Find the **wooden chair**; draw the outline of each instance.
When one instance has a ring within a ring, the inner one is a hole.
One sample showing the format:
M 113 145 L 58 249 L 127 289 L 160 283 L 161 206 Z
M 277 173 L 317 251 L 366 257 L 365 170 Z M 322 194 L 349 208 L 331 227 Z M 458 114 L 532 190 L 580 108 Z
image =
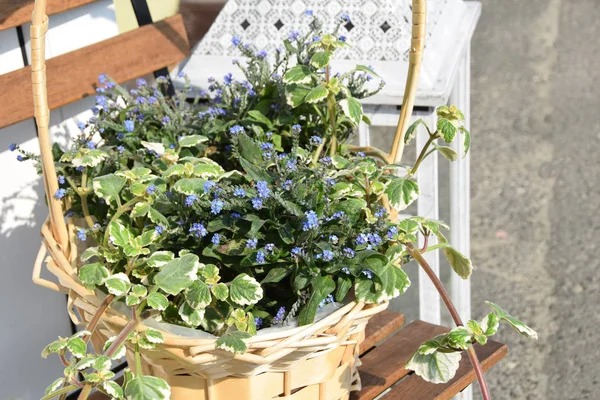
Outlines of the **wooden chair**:
M 223 3 L 182 3 L 187 27 L 181 14 L 177 14 L 162 21 L 147 25 L 104 41 L 47 60 L 48 94 L 50 108 L 55 109 L 94 94 L 98 74 L 105 73 L 120 83 L 178 64 L 188 56 L 190 47 L 188 32 L 195 42 L 201 39 Z M 440 385 L 428 383 L 404 368 L 405 363 L 421 343 L 449 329 L 421 321 L 415 321 L 402 328 L 405 316 L 390 311 L 386 311 L 373 318 L 367 327 L 366 338 L 361 347 L 361 365 L 362 390 L 352 394 L 351 399 L 369 400 L 380 396 L 386 399 L 449 399 L 464 389 L 475 380 L 475 374 L 466 355 L 462 360 L 457 374 L 449 383 Z M 26 67 L 0 76 L 0 129 L 33 117 L 30 67 Z M 0 31 L 17 27 L 30 21 L 34 0 L 0 0 Z M 486 346 L 475 346 L 483 368 L 487 370 L 507 354 L 507 346 L 490 340 Z M 48 0 L 47 14 L 52 15 L 93 2 L 93 0 Z M 98 400 L 104 398 L 102 394 L 96 393 L 90 397 Z

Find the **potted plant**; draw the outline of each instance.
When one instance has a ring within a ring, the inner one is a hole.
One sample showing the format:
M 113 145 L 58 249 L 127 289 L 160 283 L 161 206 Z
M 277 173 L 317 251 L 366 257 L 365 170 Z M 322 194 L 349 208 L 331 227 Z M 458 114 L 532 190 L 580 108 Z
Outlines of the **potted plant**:
M 42 231 L 50 257 L 47 268 L 59 279 L 58 289 L 68 289 L 73 318 L 79 315 L 87 330 L 49 344 L 42 355 L 56 353 L 65 365 L 65 374 L 49 386 L 44 400 L 81 388 L 80 400 L 96 388 L 114 398 L 143 399 L 182 399 L 203 395 L 214 400 L 252 392 L 253 398 L 273 398 L 299 389 L 308 397 L 320 391 L 333 399 L 347 394 L 359 378 L 356 370 L 357 350 L 366 321 L 411 285 L 401 266 L 413 258 L 428 270 L 421 253 L 442 248 L 455 271 L 465 279 L 471 272 L 471 262 L 446 242 L 443 223 L 416 216 L 398 221 L 395 215 L 419 197 L 414 175 L 423 159 L 434 150 L 453 158 L 449 149 L 435 145 L 435 140 L 463 140 L 467 151 L 471 136 L 464 128 L 462 114 L 452 106 L 438 109 L 439 123 L 429 132 L 431 139 L 414 165 L 408 167 L 392 162 L 386 153 L 370 148 L 367 155 L 347 143 L 364 119 L 360 99 L 379 91 L 382 83 L 369 90 L 369 82 L 378 76 L 370 67 L 359 65 L 347 72 L 333 73 L 329 62 L 336 49 L 347 45 L 343 37 L 324 33 L 316 18 L 305 35 L 293 32 L 271 64 L 266 53 L 233 38 L 248 64 L 237 63 L 247 80 L 237 82 L 230 73 L 191 103 L 186 101 L 187 89 L 170 99 L 161 94 L 161 78 L 153 87 L 142 80 L 130 92 L 101 75 L 94 117 L 82 129 L 79 140 L 66 152 L 55 146 L 50 164 L 42 157 L 45 178 L 56 181 L 57 189 L 49 194 L 52 207 L 60 201 L 68 219 L 68 242 L 60 242 L 60 218 L 51 217 Z M 468 350 L 476 369 L 478 365 L 471 343 L 484 343 L 503 319 L 528 337 L 536 333 L 490 302 L 493 309 L 481 322 L 472 321 L 422 345 L 407 366 L 431 382 L 445 382 L 454 375 L 463 350 Z M 122 384 L 115 383 L 111 365 L 125 356 L 129 364 Z M 438 236 L 439 246 L 417 248 L 418 234 Z M 401 137 L 408 143 L 421 121 L 416 122 Z M 87 353 L 90 339 L 97 352 Z M 37 158 L 23 152 L 20 159 Z M 432 280 L 443 289 L 433 273 Z M 340 25 L 350 17 L 342 15 Z

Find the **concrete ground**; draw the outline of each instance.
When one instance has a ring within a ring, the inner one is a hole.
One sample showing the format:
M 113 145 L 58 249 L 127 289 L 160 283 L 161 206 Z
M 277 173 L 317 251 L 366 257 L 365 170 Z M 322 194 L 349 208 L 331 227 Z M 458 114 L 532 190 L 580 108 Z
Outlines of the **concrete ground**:
M 496 302 L 538 330 L 540 337 L 538 343 L 522 339 L 508 328 L 500 330 L 499 340 L 509 344 L 509 357 L 487 374 L 494 399 L 600 399 L 598 328 L 600 324 L 599 301 L 600 277 L 599 268 L 600 200 L 600 72 L 598 55 L 600 32 L 600 0 L 483 0 L 483 13 L 472 43 L 472 256 L 475 268 L 473 279 L 473 315 L 480 316 L 487 312 L 486 299 Z

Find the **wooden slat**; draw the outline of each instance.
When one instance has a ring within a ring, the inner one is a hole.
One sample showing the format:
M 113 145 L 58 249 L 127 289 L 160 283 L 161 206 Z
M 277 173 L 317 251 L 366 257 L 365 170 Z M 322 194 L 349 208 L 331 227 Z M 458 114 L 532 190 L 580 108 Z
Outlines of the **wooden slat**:
M 429 400 L 449 400 L 464 389 L 476 379 L 475 373 L 470 363 L 469 357 L 465 354 L 461 359 L 460 366 L 454 378 L 446 384 L 433 384 L 425 381 L 414 374 L 411 375 L 405 379 L 384 396 L 384 400 L 426 399 Z M 485 346 L 474 345 L 483 370 L 486 371 L 507 355 L 507 345 L 493 341 L 489 341 Z
M 48 60 L 46 66 L 49 107 L 54 109 L 94 94 L 98 75 L 104 72 L 119 83 L 130 80 L 166 66 L 172 66 L 183 60 L 190 53 L 182 17 L 178 14 L 160 22 L 142 27 L 112 38 Z M 33 107 L 30 68 L 26 67 L 0 76 L 0 128 L 22 121 L 33 116 Z
M 365 334 L 365 339 L 360 346 L 360 352 L 361 354 L 367 351 L 403 326 L 405 320 L 404 315 L 389 310 L 385 310 L 377 314 L 370 319 L 366 327 Z
M 224 6 L 227 1 L 208 0 L 210 1 L 185 0 L 181 0 L 180 5 L 180 12 L 183 16 L 191 49 L 204 37 Z
M 0 31 L 15 27 L 31 21 L 34 0 L 0 0 Z M 87 4 L 97 1 L 95 0 L 47 0 L 46 15 L 52 15 Z
M 362 364 L 359 368 L 362 384 L 362 390 L 358 393 L 351 393 L 351 400 L 371 400 L 410 372 L 403 367 L 419 345 L 437 335 L 447 331 L 447 328 L 420 321 L 414 321 L 376 348 L 361 358 Z

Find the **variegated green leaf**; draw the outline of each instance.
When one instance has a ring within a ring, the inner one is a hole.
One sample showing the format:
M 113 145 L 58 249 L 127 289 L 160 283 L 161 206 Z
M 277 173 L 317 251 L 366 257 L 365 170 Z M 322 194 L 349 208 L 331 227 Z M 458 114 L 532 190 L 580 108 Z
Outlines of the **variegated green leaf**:
M 89 167 L 93 167 L 97 166 L 101 162 L 108 157 L 107 153 L 101 150 L 97 149 L 90 150 L 86 149 L 81 149 L 77 156 L 72 161 L 73 166 L 78 167 L 84 166 Z
M 247 349 L 247 340 L 252 336 L 246 332 L 236 331 L 226 333 L 217 340 L 217 347 L 230 352 L 235 353 L 244 353 Z
M 397 178 L 390 181 L 385 191 L 391 206 L 398 211 L 401 211 L 407 208 L 412 202 L 418 198 L 419 192 L 418 184 L 413 180 L 405 178 Z
M 211 288 L 211 290 L 214 296 L 219 300 L 223 301 L 227 299 L 229 295 L 229 290 L 227 285 L 223 283 L 217 283 L 219 284 L 214 284 Z
M 236 276 L 231 283 L 230 290 L 230 297 L 232 301 L 241 305 L 248 305 L 257 303 L 263 297 L 263 290 L 258 281 L 252 277 L 244 273 L 243 273 Z
M 191 254 L 186 254 L 181 257 L 172 260 L 162 267 L 159 273 L 154 278 L 154 283 L 165 292 L 174 295 L 191 286 L 197 278 L 197 273 L 200 266 L 198 256 Z
M 152 292 L 147 298 L 147 302 L 148 306 L 156 310 L 163 311 L 166 309 L 169 303 L 167 297 L 162 294 L 157 292 Z
M 162 379 L 155 377 L 138 375 L 126 383 L 124 394 L 128 400 L 166 400 L 170 398 L 171 394 L 171 390 L 168 384 Z
M 361 103 L 353 97 L 350 97 L 340 100 L 339 104 L 342 110 L 347 117 L 357 126 L 361 121 L 363 113 L 363 109 Z
M 45 389 L 45 394 L 48 395 L 56 391 L 62 387 L 65 382 L 65 378 L 59 378 L 56 380 Z
M 185 298 L 188 304 L 191 307 L 195 309 L 205 308 L 211 303 L 211 299 L 210 290 L 207 284 L 200 280 L 196 280 L 192 285 L 185 293 Z
M 197 145 L 198 144 L 208 141 L 208 138 L 204 136 L 200 135 L 192 135 L 188 136 L 185 136 L 180 138 L 178 141 L 180 147 L 192 147 Z
M 126 178 L 118 176 L 114 174 L 109 174 L 107 175 L 101 176 L 93 179 L 92 184 L 95 193 L 98 197 L 102 198 L 109 204 L 116 204 L 116 199 L 118 199 L 121 191 L 125 185 L 126 181 Z
M 161 156 L 165 153 L 165 149 L 164 144 L 160 143 L 141 141 L 142 146 L 151 151 L 155 153 L 159 156 Z
M 309 91 L 305 98 L 305 102 L 313 104 L 313 103 L 317 103 L 327 98 L 329 92 L 328 89 L 321 85 L 319 85 Z
M 174 254 L 169 251 L 157 251 L 152 253 L 152 254 L 147 260 L 147 265 L 153 268 L 161 268 L 169 262 L 174 259 Z
M 143 333 L 148 341 L 155 344 L 163 343 L 164 342 L 164 338 L 161 332 L 157 330 L 149 328 Z
M 435 351 L 435 352 L 428 354 L 423 354 L 417 351 L 406 364 L 406 368 L 414 371 L 419 376 L 429 382 L 436 383 L 445 383 L 453 378 L 459 366 L 461 355 L 459 352 L 453 352 L 447 353 Z
M 312 78 L 312 74 L 309 68 L 303 65 L 296 65 L 288 70 L 283 77 L 283 81 L 286 83 L 309 83 Z
M 442 248 L 445 255 L 453 269 L 461 278 L 466 279 L 471 275 L 473 267 L 470 259 L 465 256 L 452 247 L 447 245 Z
M 102 284 L 109 275 L 109 270 L 105 266 L 100 263 L 94 263 L 92 264 L 87 264 L 81 267 L 78 274 L 81 281 L 88 289 L 93 289 L 97 286 Z
M 109 236 L 111 243 L 115 245 L 120 247 L 124 247 L 131 244 L 134 238 L 131 232 L 122 222 L 118 221 L 114 221 L 109 224 Z
M 499 319 L 507 322 L 515 329 L 524 336 L 538 340 L 538 333 L 514 317 L 509 314 L 496 304 L 488 301 L 486 302 L 494 311 Z
M 102 387 L 106 393 L 112 397 L 114 399 L 123 399 L 123 394 L 124 396 L 123 389 L 114 381 L 105 381 L 102 383 Z
M 66 345 L 69 351 L 75 356 L 80 358 L 85 356 L 87 351 L 87 344 L 81 338 L 77 337 L 72 337 L 67 341 L 67 345 Z
M 127 275 L 123 273 L 118 273 L 108 277 L 110 278 L 105 279 L 104 284 L 109 292 L 110 293 L 116 296 L 120 296 L 124 295 L 128 292 L 131 285 L 130 281 Z
M 178 311 L 179 315 L 184 322 L 188 325 L 195 328 L 200 325 L 204 317 L 205 309 L 195 309 L 189 306 L 188 302 L 184 302 L 180 307 Z

